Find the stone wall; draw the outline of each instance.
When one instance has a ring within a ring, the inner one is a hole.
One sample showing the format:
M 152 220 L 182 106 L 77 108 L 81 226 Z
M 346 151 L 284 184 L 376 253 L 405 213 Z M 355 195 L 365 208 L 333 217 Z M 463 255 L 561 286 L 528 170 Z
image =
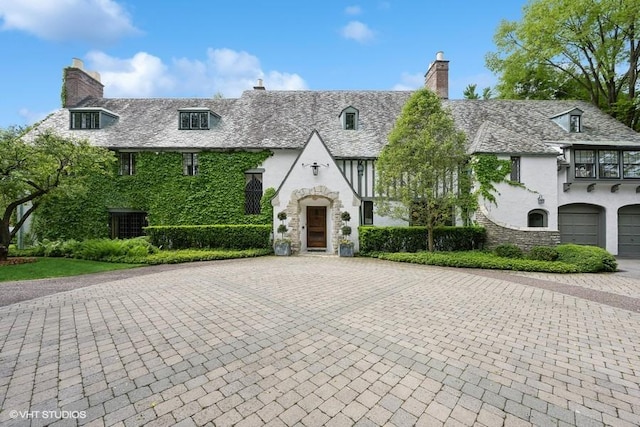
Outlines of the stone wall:
M 509 227 L 505 224 L 499 224 L 489 219 L 480 209 L 476 213 L 476 220 L 478 224 L 486 229 L 487 238 L 485 246 L 488 249 L 492 249 L 501 244 L 514 244 L 526 252 L 535 246 L 555 246 L 560 244 L 560 232 L 543 229 L 537 230 L 532 228 L 524 229 Z

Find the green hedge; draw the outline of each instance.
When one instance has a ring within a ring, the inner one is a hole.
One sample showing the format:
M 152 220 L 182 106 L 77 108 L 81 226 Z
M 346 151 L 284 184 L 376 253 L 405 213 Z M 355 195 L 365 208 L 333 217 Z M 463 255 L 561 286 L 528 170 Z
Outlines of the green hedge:
M 491 253 L 476 251 L 469 252 L 458 252 L 440 253 L 436 252 L 402 253 L 386 253 L 377 255 L 378 258 L 393 261 L 405 262 L 430 265 L 467 268 L 474 268 L 521 271 L 563 273 L 575 273 L 580 272 L 579 267 L 570 263 L 555 261 L 555 262 L 524 259 L 505 258 L 497 256 Z
M 581 272 L 615 272 L 617 269 L 617 262 L 614 256 L 604 249 L 599 247 L 582 245 L 568 244 L 563 244 L 556 247 L 558 254 L 558 261 L 574 264 L 579 268 Z
M 364 254 L 379 252 L 418 252 L 427 248 L 427 228 L 415 226 L 409 227 L 382 227 L 362 226 L 358 228 L 359 234 L 360 251 Z M 486 230 L 481 227 L 437 227 L 434 231 L 434 246 L 437 251 L 451 251 L 483 249 L 486 238 Z
M 200 225 L 198 226 L 151 226 L 144 229 L 146 234 L 150 237 L 151 244 L 162 249 L 197 249 L 208 248 L 231 249 L 270 248 L 272 225 Z

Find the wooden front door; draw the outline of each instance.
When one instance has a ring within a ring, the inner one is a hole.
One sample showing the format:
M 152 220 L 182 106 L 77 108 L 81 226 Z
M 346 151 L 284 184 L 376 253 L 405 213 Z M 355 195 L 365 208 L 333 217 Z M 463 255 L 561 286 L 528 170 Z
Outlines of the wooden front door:
M 326 248 L 326 206 L 307 206 L 307 247 L 311 249 L 316 248 Z

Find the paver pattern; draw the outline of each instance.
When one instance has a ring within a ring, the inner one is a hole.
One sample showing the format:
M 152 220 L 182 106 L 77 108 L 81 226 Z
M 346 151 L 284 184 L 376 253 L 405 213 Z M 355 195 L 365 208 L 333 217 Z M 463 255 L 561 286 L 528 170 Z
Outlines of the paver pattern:
M 122 279 L 0 307 L 0 425 L 109 425 L 368 426 L 475 426 L 640 426 L 640 314 L 598 302 L 596 297 L 583 298 L 540 287 L 509 280 L 516 275 L 479 275 L 469 271 L 386 262 L 373 259 L 301 256 L 224 261 Z M 618 285 L 629 299 L 640 294 L 640 279 L 617 280 L 615 275 L 571 275 L 571 285 L 589 287 L 598 276 L 605 290 L 615 293 Z M 535 277 L 553 282 L 554 275 Z

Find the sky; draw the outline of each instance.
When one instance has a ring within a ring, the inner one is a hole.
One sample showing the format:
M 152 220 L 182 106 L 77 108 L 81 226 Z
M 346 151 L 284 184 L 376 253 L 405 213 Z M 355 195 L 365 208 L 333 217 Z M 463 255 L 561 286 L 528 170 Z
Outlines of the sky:
M 71 65 L 73 57 L 83 60 L 85 69 L 100 72 L 105 97 L 137 98 L 144 97 L 209 97 L 220 94 L 226 98 L 239 97 L 244 90 L 250 90 L 261 77 L 267 90 L 413 90 L 423 85 L 425 72 L 440 50 L 450 62 L 450 99 L 460 99 L 466 85 L 477 84 L 479 90 L 495 85 L 496 77 L 485 67 L 485 54 L 495 50 L 493 36 L 501 20 L 520 20 L 526 0 L 360 0 L 275 0 L 270 2 L 245 0 L 218 1 L 96 0 L 0 0 L 0 128 L 34 123 L 59 108 L 63 69 Z

